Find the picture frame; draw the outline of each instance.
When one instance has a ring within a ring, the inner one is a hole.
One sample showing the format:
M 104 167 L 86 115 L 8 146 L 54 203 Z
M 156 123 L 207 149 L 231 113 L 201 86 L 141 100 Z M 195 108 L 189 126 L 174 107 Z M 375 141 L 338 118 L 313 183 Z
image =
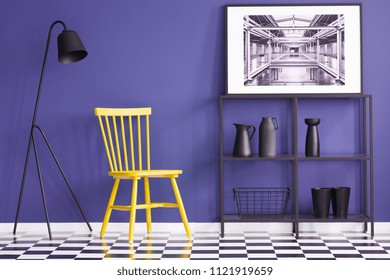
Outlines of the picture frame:
M 362 13 L 361 4 L 348 4 L 274 5 L 225 5 L 226 33 L 226 94 L 303 94 L 362 93 Z

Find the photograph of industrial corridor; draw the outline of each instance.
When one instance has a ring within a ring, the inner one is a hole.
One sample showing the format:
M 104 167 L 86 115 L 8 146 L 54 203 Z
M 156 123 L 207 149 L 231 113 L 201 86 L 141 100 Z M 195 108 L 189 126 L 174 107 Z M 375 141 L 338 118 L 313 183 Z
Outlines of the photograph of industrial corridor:
M 345 35 L 343 14 L 293 14 L 287 15 L 279 14 L 271 15 L 247 15 L 243 16 L 244 48 L 244 86 L 297 86 L 318 85 L 339 86 L 345 84 L 345 52 L 344 47 Z

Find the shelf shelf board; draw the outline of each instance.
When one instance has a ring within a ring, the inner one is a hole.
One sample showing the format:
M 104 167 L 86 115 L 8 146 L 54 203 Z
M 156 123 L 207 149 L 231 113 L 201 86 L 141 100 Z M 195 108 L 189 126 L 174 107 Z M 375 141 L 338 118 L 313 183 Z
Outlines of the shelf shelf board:
M 281 155 L 277 155 L 274 157 L 262 157 L 254 155 L 249 157 L 235 157 L 231 155 L 225 155 L 221 158 L 225 161 L 284 161 L 282 160 L 288 161 L 292 161 L 296 159 L 300 161 L 325 161 L 348 160 L 371 160 L 371 156 L 364 154 L 356 154 L 334 155 L 322 155 L 319 157 L 306 157 L 305 155 L 301 155 L 295 156 L 291 154 L 283 154 Z
M 254 215 L 244 215 L 246 216 L 241 218 L 238 214 L 225 214 L 224 217 L 224 222 L 294 222 L 297 220 L 293 218 L 291 214 L 274 214 Z
M 237 214 L 226 214 L 222 217 L 225 223 L 232 222 L 261 222 L 265 223 L 270 222 L 292 222 L 290 223 L 298 222 L 302 223 L 307 222 L 323 223 L 327 223 L 331 222 L 336 223 L 373 222 L 368 214 L 354 213 L 350 213 L 347 218 L 336 218 L 331 215 L 327 218 L 315 218 L 313 214 L 300 214 L 298 218 L 294 218 L 294 214 L 276 214 L 254 215 L 246 215 L 246 217 L 241 217 Z
M 274 157 L 262 157 L 255 155 L 257 156 L 243 157 L 235 157 L 231 155 L 225 155 L 221 158 L 224 160 L 231 161 L 253 160 L 256 161 L 263 160 L 267 161 L 271 160 L 272 161 L 285 160 L 290 161 L 295 159 L 296 158 L 292 155 L 290 154 L 286 154 L 284 155 L 277 155 Z
M 314 161 L 341 160 L 370 160 L 371 158 L 371 156 L 370 155 L 362 154 L 347 154 L 343 155 L 322 155 L 319 157 L 307 157 L 303 155 L 299 155 L 297 158 L 298 160 L 307 161 Z
M 337 222 L 335 223 L 342 222 L 342 223 L 349 222 L 371 222 L 371 218 L 367 215 L 366 214 L 354 213 L 350 213 L 347 218 L 336 218 L 331 215 L 330 214 L 328 218 L 316 218 L 315 219 L 314 214 L 300 214 L 298 220 L 301 222 L 320 222 L 318 223 L 325 222 Z

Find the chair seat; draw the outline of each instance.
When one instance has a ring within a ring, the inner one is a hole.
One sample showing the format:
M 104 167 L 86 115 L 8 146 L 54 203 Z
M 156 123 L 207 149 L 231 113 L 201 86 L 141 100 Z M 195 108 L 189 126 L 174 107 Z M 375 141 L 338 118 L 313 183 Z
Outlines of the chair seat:
M 176 177 L 181 174 L 182 174 L 182 170 L 135 170 L 133 171 L 119 171 L 109 172 L 108 174 L 113 177 L 121 179 L 132 178 L 130 179 L 146 177 L 157 178 L 165 178 Z

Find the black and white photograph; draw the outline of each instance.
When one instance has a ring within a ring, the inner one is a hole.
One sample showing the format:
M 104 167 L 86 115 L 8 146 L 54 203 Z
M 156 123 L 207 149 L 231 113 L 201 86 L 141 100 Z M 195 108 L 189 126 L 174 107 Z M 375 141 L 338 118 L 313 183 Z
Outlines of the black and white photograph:
M 334 6 L 303 6 L 227 6 L 227 81 L 228 93 L 354 93 L 361 93 L 361 62 L 360 5 Z

